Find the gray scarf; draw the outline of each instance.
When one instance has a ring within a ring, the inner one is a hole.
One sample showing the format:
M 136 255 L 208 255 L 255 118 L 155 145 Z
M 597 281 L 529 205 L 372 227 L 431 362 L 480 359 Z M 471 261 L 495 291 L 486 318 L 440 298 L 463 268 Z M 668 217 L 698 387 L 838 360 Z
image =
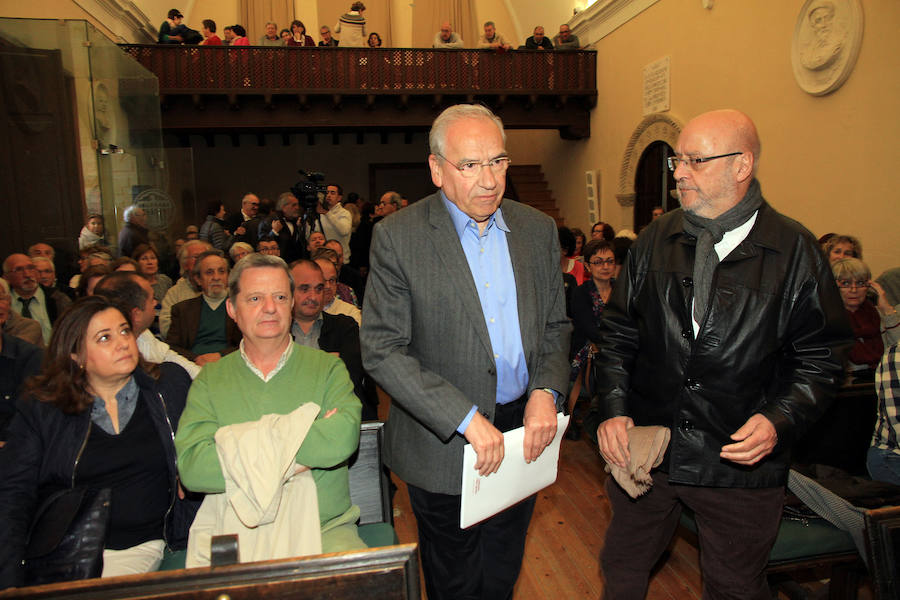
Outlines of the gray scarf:
M 683 230 L 697 239 L 693 272 L 693 285 L 694 291 L 693 316 L 697 323 L 702 325 L 707 309 L 714 271 L 719 261 L 714 246 L 722 240 L 724 233 L 732 230 L 747 222 L 764 201 L 758 181 L 754 177 L 746 194 L 739 203 L 715 219 L 710 219 L 698 216 L 687 211 L 683 211 Z

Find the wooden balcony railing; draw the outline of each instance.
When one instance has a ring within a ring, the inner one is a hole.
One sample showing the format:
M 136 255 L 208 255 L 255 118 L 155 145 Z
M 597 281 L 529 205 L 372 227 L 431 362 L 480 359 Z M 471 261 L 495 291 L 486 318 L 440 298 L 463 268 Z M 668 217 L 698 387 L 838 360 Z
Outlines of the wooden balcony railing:
M 461 50 L 337 48 L 206 47 L 169 45 L 122 45 L 124 50 L 159 78 L 160 94 L 229 93 L 318 94 L 348 93 L 409 94 L 447 94 L 451 95 L 488 94 L 561 95 L 596 98 L 596 53 L 592 51 L 563 52 L 517 51 L 498 53 L 493 51 L 466 49 Z

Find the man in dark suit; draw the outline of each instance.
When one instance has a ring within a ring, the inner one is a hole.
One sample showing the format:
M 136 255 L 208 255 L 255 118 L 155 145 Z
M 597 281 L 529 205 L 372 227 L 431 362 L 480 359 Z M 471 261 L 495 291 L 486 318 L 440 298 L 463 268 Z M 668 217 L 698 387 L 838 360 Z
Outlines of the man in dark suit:
M 297 223 L 300 216 L 300 209 L 299 202 L 295 196 L 288 191 L 279 196 L 276 206 L 276 212 L 273 218 L 260 222 L 258 241 L 273 239 L 277 241 L 280 249 L 280 256 L 288 265 L 297 259 L 308 257 L 305 250 L 306 244 L 303 228 Z
M 53 325 L 61 313 L 71 304 L 71 300 L 62 293 L 54 294 L 54 290 L 40 285 L 38 279 L 38 270 L 32 258 L 24 254 L 16 253 L 7 257 L 3 263 L 3 277 L 8 283 L 11 290 L 12 304 L 12 309 L 21 316 L 29 319 L 33 319 L 40 324 L 44 343 L 49 344 Z
M 428 598 L 510 598 L 521 567 L 526 533 L 534 505 L 534 496 L 465 531 L 459 528 L 463 446 L 468 440 L 477 454 L 476 468 L 483 476 L 497 471 L 504 458 L 503 432 L 524 426 L 524 458 L 530 462 L 541 454 L 556 434 L 557 413 L 567 390 L 567 357 L 570 329 L 565 310 L 556 225 L 547 215 L 503 197 L 508 162 L 502 123 L 490 110 L 478 105 L 455 105 L 435 119 L 429 138 L 431 176 L 440 191 L 382 220 L 374 230 L 361 336 L 364 367 L 394 400 L 385 430 L 385 462 L 408 486 L 417 525 Z
M 296 343 L 314 348 L 337 355 L 344 362 L 354 386 L 354 392 L 363 404 L 362 420 L 377 420 L 377 396 L 374 389 L 374 384 L 367 378 L 362 366 L 359 337 L 359 328 L 354 319 L 346 315 L 323 313 L 325 286 L 324 274 L 316 262 L 301 258 L 291 266 L 291 272 L 295 285 L 294 294 L 293 319 L 291 334 Z
M 195 261 L 192 274 L 201 289 L 199 296 L 174 304 L 171 313 L 171 322 L 166 341 L 172 349 L 202 367 L 206 363 L 218 361 L 221 357 L 237 349 L 241 339 L 241 334 L 236 324 L 226 312 L 225 301 L 228 291 L 227 283 L 229 270 L 227 261 L 220 250 L 214 249 L 200 254 Z

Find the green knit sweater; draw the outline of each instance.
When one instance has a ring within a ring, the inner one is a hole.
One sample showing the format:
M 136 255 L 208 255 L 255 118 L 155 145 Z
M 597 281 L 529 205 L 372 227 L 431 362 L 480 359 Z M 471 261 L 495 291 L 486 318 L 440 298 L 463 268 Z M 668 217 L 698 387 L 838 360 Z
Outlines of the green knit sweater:
M 214 435 L 221 426 L 258 420 L 265 414 L 288 414 L 305 402 L 314 402 L 322 408 L 296 456 L 296 463 L 310 467 L 317 487 L 320 522 L 324 529 L 329 521 L 343 515 L 351 508 L 347 460 L 358 446 L 361 409 L 346 368 L 340 359 L 325 352 L 295 345 L 291 355 L 280 371 L 266 383 L 249 369 L 239 352 L 231 353 L 217 362 L 206 365 L 191 386 L 186 405 L 179 422 L 175 443 L 182 482 L 190 490 L 208 493 L 224 493 L 225 485 L 215 446 Z M 337 407 L 337 413 L 327 419 L 323 418 L 326 412 Z

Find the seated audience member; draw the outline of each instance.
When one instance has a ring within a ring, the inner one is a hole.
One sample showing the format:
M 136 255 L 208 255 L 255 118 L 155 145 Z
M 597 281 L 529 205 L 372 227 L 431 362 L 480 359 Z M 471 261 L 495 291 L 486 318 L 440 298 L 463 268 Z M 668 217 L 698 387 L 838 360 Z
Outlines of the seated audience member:
M 204 368 L 193 384 L 175 439 L 179 471 L 186 489 L 207 493 L 199 518 L 205 514 L 207 503 L 227 503 L 226 479 L 217 451 L 217 433 L 227 426 L 257 422 L 266 415 L 289 415 L 306 403 L 318 405 L 319 411 L 296 453 L 295 473 L 310 470 L 318 502 L 318 515 L 312 515 L 313 524 L 318 516 L 322 553 L 365 548 L 357 533 L 359 510 L 350 500 L 347 460 L 358 446 L 361 407 L 346 368 L 338 357 L 293 343 L 290 335 L 294 286 L 287 266 L 280 258 L 254 253 L 238 263 L 229 277 L 230 294 L 226 304 L 229 313 L 243 333 L 241 349 Z M 283 494 L 279 510 L 271 524 L 260 526 L 256 535 L 265 535 L 263 528 L 295 528 L 304 516 L 301 507 L 286 508 Z M 203 564 L 203 558 L 189 553 L 187 566 Z M 284 473 L 279 470 L 272 478 L 281 483 Z M 199 550 L 208 553 L 208 546 Z M 242 539 L 242 558 L 245 551 Z
M 43 257 L 52 261 L 55 257 L 55 251 L 51 245 L 41 242 L 30 245 L 27 251 L 27 255 L 32 258 L 39 257 Z
M 383 43 L 380 35 L 376 32 L 371 32 L 368 37 L 367 44 L 369 48 L 381 48 Z
M 268 22 L 265 26 L 265 34 L 260 39 L 258 45 L 262 46 L 277 47 L 282 47 L 284 44 L 278 33 L 277 25 L 273 22 Z
M 246 30 L 242 25 L 236 24 L 231 26 L 231 29 L 233 33 L 233 37 L 230 43 L 231 46 L 250 46 L 250 42 L 246 35 Z
M 283 29 L 279 32 L 279 36 L 282 40 L 283 45 L 287 46 L 287 43 L 292 37 L 291 31 L 288 29 Z
M 823 244 L 823 250 L 831 263 L 833 263 L 844 258 L 856 258 L 862 261 L 862 248 L 858 239 L 848 235 L 834 234 Z
M 361 324 L 361 310 L 351 303 L 343 300 L 337 296 L 337 272 L 333 260 L 323 256 L 313 260 L 319 265 L 325 279 L 325 283 L 323 303 L 323 311 L 330 314 L 341 314 L 350 316 L 356 321 L 357 325 Z M 320 249 L 320 252 L 334 252 L 327 249 Z
M 78 300 L 62 315 L 53 336 L 41 374 L 29 381 L 8 430 L 7 442 L 0 455 L 0 521 L 0 588 L 23 585 L 22 560 L 29 529 L 36 511 L 52 492 L 76 486 L 90 489 L 111 488 L 108 525 L 102 560 L 102 577 L 151 572 L 159 566 L 167 544 L 174 549 L 184 548 L 191 515 L 179 499 L 173 430 L 180 417 L 191 378 L 173 363 L 161 366 L 158 381 L 138 369 L 139 354 L 128 318 L 106 298 L 96 296 Z
M 325 236 L 322 232 L 314 231 L 308 236 L 307 243 L 307 251 L 310 256 L 317 250 L 325 244 L 326 240 Z
M 609 224 L 599 221 L 593 225 L 591 231 L 591 239 L 603 239 L 608 242 L 612 242 L 616 235 L 614 229 Z
M 223 30 L 223 45 L 231 45 L 235 38 L 235 34 L 233 30 L 233 26 L 226 26 Z
M 541 25 L 534 28 L 533 35 L 527 38 L 524 45 L 525 49 L 534 50 L 553 50 L 553 43 L 545 35 L 544 29 Z
M 288 39 L 286 45 L 294 47 L 315 47 L 315 43 L 312 37 L 306 34 L 306 28 L 302 21 L 298 20 L 293 20 L 290 26 L 291 35 Z
M 576 50 L 580 49 L 580 45 L 578 37 L 572 33 L 568 25 L 566 24 L 562 24 L 559 29 L 559 34 L 553 38 L 553 44 L 556 50 Z
M 302 259 L 292 264 L 291 271 L 295 286 L 294 295 L 293 320 L 291 334 L 297 344 L 318 349 L 338 355 L 344 363 L 349 373 L 356 395 L 362 403 L 362 421 L 377 420 L 377 394 L 370 395 L 366 388 L 366 376 L 362 366 L 359 336 L 359 326 L 353 318 L 346 315 L 334 315 L 323 312 L 325 280 L 320 267 L 314 261 Z
M 881 360 L 876 373 L 875 387 L 878 397 L 878 406 L 876 422 L 871 444 L 867 453 L 867 470 L 873 480 L 900 485 L 900 404 L 900 351 L 900 334 L 896 325 L 898 305 L 890 316 L 895 325 L 882 336 L 887 350 Z
M 663 215 L 665 211 L 663 207 L 661 206 L 655 206 L 652 210 L 651 217 L 652 221 L 657 219 Z
M 172 362 L 181 366 L 193 380 L 199 372 L 200 367 L 183 356 L 172 350 L 169 345 L 155 337 L 150 330 L 156 316 L 154 294 L 149 282 L 138 273 L 122 272 L 113 272 L 101 279 L 95 287 L 94 294 L 105 296 L 119 308 L 123 314 L 129 317 L 141 357 L 149 363 L 160 364 L 164 362 Z
M 398 211 L 402 208 L 402 197 L 398 192 L 392 191 L 388 191 L 381 196 L 379 204 L 376 206 L 375 213 L 378 218 L 374 220 L 375 224 L 383 218 Z
M 320 35 L 322 38 L 322 40 L 318 42 L 318 46 L 323 47 L 335 47 L 339 46 L 340 42 L 339 40 L 334 38 L 332 35 L 331 29 L 327 26 L 323 25 L 320 29 Z
M 51 288 L 55 290 L 56 284 L 56 276 L 54 264 L 52 260 L 43 256 L 33 256 L 32 259 L 36 267 L 38 283 L 45 288 Z
M 225 219 L 227 212 L 223 202 L 216 200 L 212 200 L 207 203 L 207 216 L 199 231 L 199 239 L 209 242 L 213 247 L 226 253 L 232 242 L 232 237 L 231 232 L 225 229 Z
M 280 257 L 280 249 L 276 240 L 261 240 L 257 245 L 257 251 L 260 253 Z
M 124 222 L 124 227 L 120 230 L 118 238 L 118 246 L 119 256 L 126 256 L 130 257 L 137 246 L 141 244 L 149 244 L 148 218 L 144 210 L 139 205 L 131 205 L 125 209 L 123 216 Z
M 338 281 L 351 289 L 353 293 L 352 297 L 355 305 L 361 308 L 364 296 L 365 284 L 365 280 L 361 274 L 354 268 L 346 264 L 344 260 L 344 253 L 342 244 L 337 240 L 332 239 L 325 242 L 325 247 L 333 250 L 336 254 L 335 266 L 338 272 Z
M 0 278 L 0 298 L 5 297 L 9 298 L 10 307 L 5 320 L 0 328 L 1 333 L 15 337 L 40 348 L 44 347 L 43 335 L 40 324 L 34 319 L 23 317 L 11 309 L 12 300 L 9 285 L 5 279 Z
M 167 336 L 171 320 L 171 309 L 175 304 L 188 299 L 197 297 L 200 293 L 199 289 L 192 279 L 192 272 L 196 258 L 202 253 L 212 249 L 209 243 L 201 240 L 189 240 L 180 249 L 177 256 L 180 267 L 181 276 L 169 290 L 163 299 L 159 315 L 159 322 L 160 334 L 163 338 Z
M 337 299 L 341 300 L 359 309 L 360 305 L 355 293 L 349 286 L 337 280 L 335 284 L 335 291 Z M 330 248 L 322 247 L 313 253 L 312 260 L 325 259 L 331 262 L 335 269 L 335 276 L 339 268 L 339 254 Z
M 464 43 L 461 37 L 453 31 L 451 23 L 447 21 L 441 24 L 439 32 L 434 35 L 433 48 L 443 49 L 452 48 L 464 48 Z
M 87 297 L 92 295 L 96 285 L 103 277 L 112 272 L 111 266 L 102 264 L 90 266 L 82 274 L 75 292 L 75 298 L 78 299 Z
M 290 262 L 304 256 L 305 241 L 303 227 L 300 221 L 301 212 L 299 202 L 295 196 L 288 191 L 279 195 L 276 205 L 275 214 L 260 222 L 259 229 L 259 240 L 274 240 L 278 243 L 281 258 Z
M 219 46 L 223 45 L 222 40 L 216 34 L 217 27 L 215 21 L 211 19 L 206 19 L 202 21 L 201 33 L 205 39 L 199 45 L 215 46 Z
M 49 343 L 53 325 L 58 317 L 71 302 L 68 297 L 57 290 L 53 291 L 49 288 L 43 288 L 38 282 L 37 270 L 33 259 L 24 254 L 12 254 L 3 261 L 3 277 L 8 283 L 11 290 L 12 304 L 12 309 L 23 317 L 34 319 L 41 325 L 43 339 L 45 344 Z
M 126 271 L 137 272 L 139 269 L 137 262 L 133 259 L 129 257 L 121 257 L 114 260 L 111 265 L 111 271 Z
M 7 427 L 15 411 L 15 403 L 22 385 L 26 378 L 36 375 L 40 370 L 42 355 L 41 348 L 6 331 L 6 324 L 13 313 L 11 309 L 12 298 L 6 281 L 0 278 L 0 445 L 7 439 L 6 434 Z M 359 360 L 358 334 L 357 329 L 357 356 Z
M 900 266 L 887 270 L 878 277 L 876 281 L 883 289 L 889 304 L 893 305 L 900 304 Z
M 583 262 L 583 249 L 586 241 L 586 237 L 583 231 L 579 228 L 570 228 L 571 232 L 575 237 L 575 251 L 573 257 L 577 260 Z
M 241 259 L 247 255 L 254 252 L 253 248 L 248 243 L 242 242 L 235 242 L 229 250 L 229 255 L 232 261 L 232 264 L 235 264 Z M 274 247 L 277 249 L 277 242 Z
M 100 214 L 94 213 L 89 215 L 80 233 L 78 241 L 79 250 L 96 245 L 101 245 L 106 246 L 105 231 L 103 216 Z
M 857 258 L 843 258 L 832 263 L 832 269 L 835 280 L 840 290 L 842 300 L 852 326 L 855 342 L 849 353 L 848 369 L 852 373 L 871 373 L 880 361 L 884 352 L 884 345 L 881 338 L 882 331 L 879 310 L 867 297 L 871 282 L 871 274 L 867 265 Z M 893 308 L 888 304 L 882 293 L 879 297 L 883 303 L 882 311 L 889 311 Z
M 362 47 L 366 46 L 366 19 L 362 14 L 366 8 L 363 2 L 357 1 L 352 3 L 350 11 L 341 15 L 334 29 L 334 33 L 340 34 L 340 38 L 344 47 Z
M 511 46 L 500 33 L 496 31 L 495 23 L 492 21 L 486 21 L 483 27 L 484 32 L 482 36 L 480 37 L 478 45 L 479 48 L 488 48 L 504 50 L 509 50 Z
M 560 266 L 563 273 L 571 274 L 575 279 L 578 286 L 583 284 L 587 280 L 588 276 L 583 263 L 576 259 L 575 252 L 576 241 L 574 235 L 571 230 L 565 227 L 558 227 L 558 235 L 561 249 L 560 262 Z
M 132 257 L 138 264 L 137 272 L 147 280 L 153 291 L 153 296 L 157 305 L 157 314 L 161 306 L 162 302 L 173 283 L 169 277 L 159 271 L 159 258 L 154 246 L 150 245 L 140 245 L 135 250 Z
M 188 225 L 185 230 L 185 240 L 199 240 L 199 228 L 195 225 Z
M 240 339 L 240 331 L 225 309 L 225 302 L 228 292 L 227 284 L 229 271 L 228 262 L 220 250 L 213 249 L 200 254 L 195 261 L 192 274 L 202 293 L 197 297 L 182 301 L 172 307 L 171 322 L 165 341 L 176 351 L 194 362 L 201 367 L 208 363 L 218 361 L 223 356 L 237 349 Z

